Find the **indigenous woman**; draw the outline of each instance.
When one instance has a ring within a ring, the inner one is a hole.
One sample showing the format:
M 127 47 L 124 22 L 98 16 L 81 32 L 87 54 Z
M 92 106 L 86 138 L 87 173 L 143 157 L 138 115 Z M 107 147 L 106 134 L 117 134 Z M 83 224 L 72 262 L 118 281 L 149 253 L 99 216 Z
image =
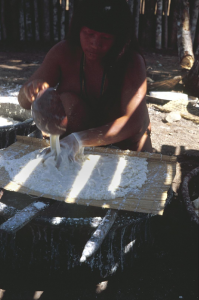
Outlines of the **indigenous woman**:
M 150 122 L 145 97 L 147 88 L 145 62 L 139 48 L 137 40 L 134 35 L 132 25 L 132 17 L 128 5 L 125 0 L 81 0 L 74 13 L 67 38 L 57 44 L 49 51 L 40 67 L 23 86 L 19 93 L 18 99 L 21 106 L 26 109 L 30 109 L 39 92 L 50 87 L 56 88 L 56 92 L 60 100 L 57 105 L 61 103 L 67 120 L 67 126 L 65 134 L 61 138 L 61 146 L 62 152 L 67 151 L 74 157 L 79 151 L 81 147 L 94 146 L 114 145 L 122 149 L 151 152 L 152 148 L 150 136 Z

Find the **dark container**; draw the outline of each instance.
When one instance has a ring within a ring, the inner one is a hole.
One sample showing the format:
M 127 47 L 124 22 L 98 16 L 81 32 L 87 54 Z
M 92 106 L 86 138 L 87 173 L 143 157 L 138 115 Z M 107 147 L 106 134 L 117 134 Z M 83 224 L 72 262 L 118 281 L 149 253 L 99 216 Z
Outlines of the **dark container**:
M 0 103 L 0 116 L 3 117 L 8 117 L 12 118 L 16 121 L 18 121 L 18 123 L 13 125 L 0 126 L 0 149 L 8 147 L 16 141 L 16 135 L 19 135 L 26 136 L 36 129 L 36 126 L 33 120 L 31 115 L 31 111 L 26 110 L 22 108 L 17 104 L 13 103 L 9 103 L 5 102 L 7 103 Z

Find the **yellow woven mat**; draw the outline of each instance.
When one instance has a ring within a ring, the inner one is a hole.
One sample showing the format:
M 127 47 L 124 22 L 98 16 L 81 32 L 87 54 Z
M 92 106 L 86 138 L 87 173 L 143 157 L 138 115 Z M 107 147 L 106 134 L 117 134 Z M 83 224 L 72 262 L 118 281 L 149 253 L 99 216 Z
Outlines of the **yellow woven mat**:
M 126 155 L 136 157 L 147 158 L 148 164 L 148 168 L 147 181 L 142 187 L 139 194 L 133 194 L 133 191 L 125 200 L 122 198 L 118 198 L 111 200 L 89 200 L 78 198 L 72 198 L 58 197 L 48 194 L 42 194 L 43 197 L 49 198 L 61 201 L 65 201 L 67 203 L 75 203 L 83 205 L 88 205 L 123 210 L 155 214 L 162 214 L 167 196 L 167 192 L 174 178 L 176 170 L 176 157 L 158 154 L 128 151 L 124 151 L 101 147 L 95 147 L 86 149 L 85 152 L 94 153 L 104 155 L 108 153 L 114 156 L 117 155 Z M 34 138 L 17 136 L 17 142 L 2 151 L 0 155 L 4 155 L 5 152 L 7 157 L 13 157 L 18 158 L 30 152 L 48 145 L 45 141 Z M 20 192 L 21 193 L 34 195 L 40 197 L 41 193 L 37 191 L 29 189 L 14 182 L 11 182 L 8 174 L 4 168 L 0 168 L 0 187 L 10 191 Z
M 188 101 L 182 100 L 177 100 L 173 101 L 170 101 L 163 105 L 152 104 L 152 106 L 156 107 L 160 111 L 169 113 L 170 112 L 176 111 L 180 112 L 182 118 L 193 121 L 194 123 L 199 124 L 199 109 L 195 107 L 190 103 Z

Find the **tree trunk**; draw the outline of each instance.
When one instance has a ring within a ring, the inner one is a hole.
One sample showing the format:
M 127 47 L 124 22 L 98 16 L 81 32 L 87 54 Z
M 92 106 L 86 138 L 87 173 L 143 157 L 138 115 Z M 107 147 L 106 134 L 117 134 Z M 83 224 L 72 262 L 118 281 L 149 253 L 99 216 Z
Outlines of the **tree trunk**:
M 58 41 L 59 37 L 58 39 L 58 2 L 57 0 L 53 0 L 52 2 L 53 6 L 53 35 L 54 41 Z
M 191 31 L 192 43 L 194 43 L 195 36 L 197 23 L 198 19 L 199 11 L 199 0 L 194 0 L 194 1 L 191 13 L 190 12 L 191 18 L 190 23 Z
M 34 3 L 34 14 L 35 30 L 35 41 L 39 41 L 40 40 L 39 29 L 39 20 L 38 9 L 38 5 L 37 0 L 34 0 L 33 5 Z
M 50 41 L 50 13 L 49 4 L 49 0 L 43 0 L 43 25 L 42 27 L 43 31 L 43 35 L 44 41 Z
M 136 37 L 138 38 L 139 34 L 139 28 L 140 12 L 140 0 L 135 0 L 134 13 L 134 20 L 133 25 L 135 32 Z
M 167 48 L 168 46 L 168 17 L 167 13 L 168 9 L 168 0 L 164 0 L 164 47 Z
M 19 15 L 19 25 L 20 37 L 20 41 L 24 41 L 25 39 L 25 19 L 24 15 L 25 17 L 24 10 L 24 0 L 20 0 Z
M 66 29 L 66 0 L 62 0 L 61 7 L 61 16 L 60 21 L 61 19 L 60 30 L 60 37 L 62 41 L 65 37 Z
M 2 0 L 1 3 L 1 19 L 2 35 L 2 39 L 5 40 L 7 39 L 7 35 L 6 24 L 6 19 L 5 14 L 6 16 L 5 5 L 5 0 Z
M 182 68 L 189 69 L 193 66 L 194 60 L 193 47 L 192 43 L 191 34 L 189 23 L 190 19 L 189 12 L 189 4 L 187 0 L 178 0 L 178 4 L 177 25 L 177 32 L 178 52 L 180 63 Z
M 29 41 L 33 40 L 33 32 L 31 16 L 31 5 L 30 0 L 26 0 L 25 3 L 25 23 L 26 27 L 25 25 L 26 40 Z
M 157 0 L 157 11 L 156 15 L 157 13 L 156 22 L 156 49 L 161 49 L 162 47 L 162 18 L 163 4 L 163 0 Z

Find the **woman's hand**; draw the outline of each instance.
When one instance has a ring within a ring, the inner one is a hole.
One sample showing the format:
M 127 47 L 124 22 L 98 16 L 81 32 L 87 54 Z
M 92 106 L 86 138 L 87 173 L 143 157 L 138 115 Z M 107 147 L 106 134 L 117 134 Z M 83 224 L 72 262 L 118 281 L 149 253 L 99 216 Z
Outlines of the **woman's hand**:
M 23 92 L 28 101 L 31 103 L 36 99 L 37 95 L 40 91 L 45 90 L 50 87 L 48 83 L 41 80 L 36 79 L 31 81 L 25 85 L 24 84 L 23 91 Z
M 62 163 L 66 161 L 69 162 L 74 161 L 78 161 L 78 155 L 83 153 L 83 149 L 82 142 L 78 134 L 79 133 L 73 133 L 64 138 L 60 141 L 60 149 L 61 151 L 59 155 L 57 156 L 56 161 L 56 167 L 59 168 Z M 49 147 L 47 148 L 46 148 L 37 156 L 42 157 L 43 157 L 43 161 L 46 161 L 49 157 L 54 156 L 55 156 L 55 152 L 51 151 L 51 148 Z

